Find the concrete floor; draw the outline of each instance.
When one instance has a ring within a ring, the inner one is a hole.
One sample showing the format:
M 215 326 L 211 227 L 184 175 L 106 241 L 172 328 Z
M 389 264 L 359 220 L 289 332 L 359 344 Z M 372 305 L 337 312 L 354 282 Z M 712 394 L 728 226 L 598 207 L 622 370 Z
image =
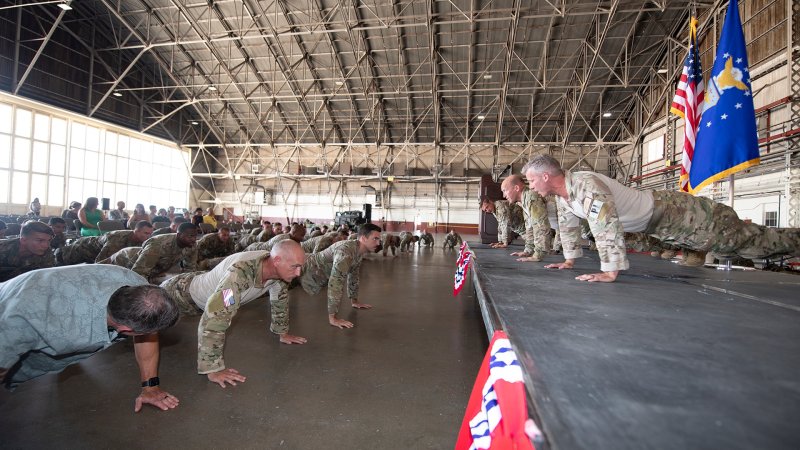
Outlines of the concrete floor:
M 344 308 L 340 317 L 356 323 L 352 330 L 340 330 L 326 324 L 326 291 L 311 297 L 298 288 L 291 292 L 291 332 L 310 339 L 304 346 L 283 345 L 268 331 L 269 319 L 264 299 L 242 307 L 227 335 L 226 364 L 249 377 L 243 385 L 222 389 L 196 373 L 196 317 L 185 318 L 162 335 L 162 356 L 160 372 L 163 387 L 181 399 L 179 408 L 165 413 L 149 406 L 138 414 L 133 414 L 133 401 L 138 392 L 139 378 L 130 341 L 120 343 L 60 373 L 29 381 L 14 392 L 0 391 L 0 446 L 5 449 L 18 448 L 229 448 L 336 449 L 451 448 L 454 444 L 472 385 L 487 344 L 480 314 L 470 283 L 457 299 L 451 296 L 456 252 L 443 253 L 440 247 L 397 257 L 370 256 L 362 268 L 360 301 L 373 304 L 374 310 L 360 311 Z

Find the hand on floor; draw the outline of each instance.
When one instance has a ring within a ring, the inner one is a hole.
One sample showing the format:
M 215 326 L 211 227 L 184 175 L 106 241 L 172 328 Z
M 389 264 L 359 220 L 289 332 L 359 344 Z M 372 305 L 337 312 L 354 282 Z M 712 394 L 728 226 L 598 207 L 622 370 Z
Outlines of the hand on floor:
M 209 381 L 219 384 L 223 388 L 225 388 L 227 383 L 231 385 L 236 386 L 238 381 L 242 383 L 246 381 L 246 377 L 240 374 L 237 370 L 229 368 L 224 370 L 207 374 Z
M 142 391 L 135 401 L 135 412 L 139 412 L 144 404 L 150 404 L 162 410 L 172 409 L 178 406 L 179 402 L 178 398 L 162 390 L 158 387 L 147 387 L 142 389 Z
M 286 344 L 303 344 L 307 342 L 307 339 L 303 337 L 287 334 L 289 333 L 285 333 L 280 335 L 280 342 Z
M 330 325 L 337 327 L 341 329 L 348 328 L 352 328 L 355 326 L 351 322 L 333 317 L 329 317 L 329 321 Z

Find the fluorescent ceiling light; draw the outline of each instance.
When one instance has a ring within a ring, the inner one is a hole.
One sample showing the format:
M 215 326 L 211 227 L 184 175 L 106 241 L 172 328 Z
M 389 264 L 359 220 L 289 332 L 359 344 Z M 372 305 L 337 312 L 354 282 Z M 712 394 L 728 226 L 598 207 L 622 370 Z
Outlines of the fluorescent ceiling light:
M 269 119 L 267 120 L 269 123 L 273 123 L 275 121 L 273 119 Z
M 612 113 L 608 112 L 604 113 L 603 112 L 603 117 L 606 117 L 607 118 L 612 116 Z
M 665 74 L 667 73 L 667 69 L 658 69 L 657 72 L 659 74 Z
M 478 120 L 484 120 L 485 118 L 485 116 L 483 115 L 479 115 L 477 116 Z
M 118 91 L 114 91 L 112 95 L 116 96 L 117 97 L 121 97 L 122 95 L 123 94 Z
M 492 75 L 484 75 L 483 78 L 487 80 L 492 78 Z
M 211 91 L 216 91 L 217 89 L 216 87 L 212 85 L 213 86 L 209 86 L 208 89 Z
M 70 5 L 69 2 L 65 1 L 66 2 L 62 2 L 57 5 L 60 8 L 65 11 L 69 11 L 73 9 Z
M 194 125 L 199 125 L 199 122 L 195 121 L 192 121 L 191 124 Z
M 342 81 L 337 81 L 334 83 L 338 86 L 340 86 L 344 84 Z

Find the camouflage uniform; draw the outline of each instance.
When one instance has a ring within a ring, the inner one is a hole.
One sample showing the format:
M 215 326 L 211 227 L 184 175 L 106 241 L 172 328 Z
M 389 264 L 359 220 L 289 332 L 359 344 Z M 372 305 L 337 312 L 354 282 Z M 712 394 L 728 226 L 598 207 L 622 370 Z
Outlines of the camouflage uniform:
M 320 230 L 313 230 L 309 235 L 309 239 L 324 235 L 322 234 L 324 233 Z
M 287 239 L 291 239 L 291 235 L 288 233 L 284 233 L 279 235 L 275 236 L 267 242 L 258 242 L 251 244 L 247 247 L 246 247 L 245 251 L 271 251 L 272 247 L 279 242 Z
M 224 258 L 230 255 L 234 252 L 234 241 L 230 237 L 226 242 L 222 242 L 217 233 L 209 233 L 201 238 L 197 243 L 197 251 L 199 267 L 203 269 L 211 268 L 221 261 L 219 258 Z
M 243 234 L 239 239 L 236 244 L 235 249 L 236 252 L 244 251 L 250 245 L 257 242 L 257 236 L 250 234 Z
M 41 256 L 34 255 L 23 257 L 19 257 L 20 247 L 20 238 L 9 238 L 11 239 L 0 240 L 0 282 L 4 282 L 21 274 L 37 269 L 53 267 L 55 263 L 53 251 L 49 249 Z
M 412 239 L 413 239 L 413 234 L 406 231 L 404 231 L 399 234 L 399 238 L 400 242 L 399 244 L 400 252 L 404 252 L 409 251 L 411 247 L 414 243 Z
M 116 231 L 112 231 L 102 236 L 106 238 L 106 240 L 99 254 L 96 256 L 95 261 L 105 259 L 121 249 L 129 247 L 140 247 L 142 243 L 133 241 L 134 237 L 134 231 L 130 230 L 118 230 Z
M 288 305 L 288 283 L 282 280 L 262 280 L 262 261 L 270 257 L 267 253 L 261 257 L 250 260 L 236 262 L 227 269 L 217 285 L 216 289 L 209 297 L 198 326 L 198 374 L 214 373 L 225 369 L 223 354 L 226 331 L 240 306 L 258 297 L 249 295 L 244 299 L 242 294 L 253 289 L 269 291 L 272 317 L 271 332 L 278 334 L 288 333 L 289 310 Z M 232 294 L 232 301 L 226 307 L 224 299 L 225 290 Z M 182 284 L 188 287 L 191 281 L 182 280 L 171 283 L 176 286 Z
M 160 227 L 162 228 L 155 229 L 151 235 L 151 237 L 175 233 L 177 233 L 170 228 L 171 227 Z
M 428 232 L 424 232 L 420 237 L 420 241 L 419 239 L 418 244 L 421 248 L 422 246 L 429 247 L 427 246 L 433 247 L 434 245 L 434 238 L 432 234 Z
M 133 242 L 134 231 L 130 230 L 117 230 L 98 236 L 83 237 L 77 240 L 71 245 L 65 246 L 55 253 L 57 261 L 60 265 L 71 265 L 83 263 L 93 263 L 107 258 L 123 248 L 132 247 L 138 247 L 142 244 Z
M 54 251 L 65 246 L 67 238 L 66 238 L 65 234 L 61 233 L 62 234 L 56 234 L 52 239 L 50 243 L 50 246 Z
M 510 235 L 512 231 L 525 239 L 526 243 L 526 248 L 528 247 L 527 242 L 533 238 L 526 235 L 527 231 L 525 227 L 525 219 L 523 209 L 517 204 L 511 204 L 507 201 L 503 200 L 495 201 L 495 210 L 494 215 L 498 222 L 498 242 L 509 244 L 512 240 Z
M 392 255 L 395 256 L 396 254 L 396 249 L 400 244 L 400 238 L 391 234 L 392 233 L 384 232 L 381 235 L 382 250 L 383 256 L 387 256 L 388 250 L 391 249 Z
M 548 218 L 548 212 L 545 199 L 531 189 L 525 188 L 522 194 L 521 201 L 518 203 L 522 210 L 525 221 L 525 253 L 540 260 L 550 251 L 551 247 L 549 240 L 550 230 L 550 224 Z
M 305 253 L 317 253 L 329 247 L 335 243 L 334 241 L 336 234 L 321 235 L 311 238 L 301 243 L 302 248 Z
M 300 279 L 300 283 L 305 291 L 312 295 L 317 294 L 327 283 L 328 287 L 328 314 L 337 314 L 347 281 L 348 298 L 352 301 L 357 301 L 359 286 L 359 271 L 363 257 L 359 252 L 359 241 L 344 240 L 336 243 L 319 253 L 308 255 Z
M 464 241 L 458 233 L 453 232 L 452 234 L 448 233 L 444 239 L 443 249 L 450 248 L 448 249 L 453 250 L 456 246 L 460 246 Z
M 257 242 L 267 242 L 275 236 L 275 235 L 271 227 L 268 227 L 259 232 L 257 236 Z
M 98 263 L 113 264 L 128 268 L 150 280 L 165 272 L 177 263 L 181 262 L 183 271 L 197 271 L 197 246 L 181 248 L 178 245 L 177 233 L 149 238 L 144 244 L 142 248 L 125 248 Z

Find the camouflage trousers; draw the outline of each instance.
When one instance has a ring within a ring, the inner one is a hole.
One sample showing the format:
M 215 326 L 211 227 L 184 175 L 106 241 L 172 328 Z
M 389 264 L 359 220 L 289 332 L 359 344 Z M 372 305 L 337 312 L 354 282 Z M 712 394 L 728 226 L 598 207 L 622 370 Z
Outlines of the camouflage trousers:
M 723 257 L 738 256 L 749 259 L 785 255 L 800 256 L 800 229 L 780 229 L 770 228 L 742 221 L 732 208 L 703 197 L 696 197 L 685 193 L 670 191 L 655 191 L 654 195 L 655 205 L 653 215 L 645 232 L 667 244 L 672 244 L 698 251 L 710 252 Z
M 84 263 L 90 264 L 94 263 L 96 258 L 100 252 L 100 250 L 84 246 L 69 245 L 61 247 L 55 251 L 56 264 L 60 266 L 63 265 L 74 265 Z
M 160 287 L 164 289 L 169 297 L 176 303 L 179 308 L 181 315 L 200 315 L 204 311 L 198 307 L 192 298 L 189 287 L 194 277 L 205 272 L 190 272 L 188 273 L 180 274 L 170 278 L 161 283 Z

